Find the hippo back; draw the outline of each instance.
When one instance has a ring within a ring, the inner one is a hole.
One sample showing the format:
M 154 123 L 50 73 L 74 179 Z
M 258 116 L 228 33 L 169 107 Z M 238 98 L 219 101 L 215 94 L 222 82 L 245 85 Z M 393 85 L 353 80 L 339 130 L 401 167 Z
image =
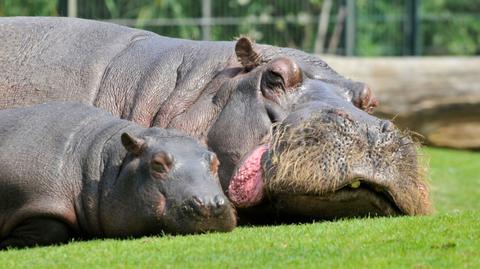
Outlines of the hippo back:
M 134 123 L 112 117 L 109 113 L 78 103 L 54 103 L 18 109 L 12 109 L 0 110 L 0 196 L 3 200 L 0 204 L 0 236 L 7 234 L 11 228 L 30 215 L 42 212 L 50 216 L 55 216 L 74 227 L 78 226 L 72 200 L 77 198 L 83 188 L 96 185 L 101 177 L 103 162 L 105 158 L 103 150 L 113 135 L 117 134 L 123 130 L 132 130 Z
M 83 102 L 104 109 L 116 116 L 134 121 L 146 127 L 151 126 L 157 114 L 165 119 L 154 126 L 167 128 L 168 121 L 182 113 L 197 100 L 205 87 L 218 72 L 229 64 L 233 49 L 233 42 L 210 42 L 194 41 L 163 37 L 151 32 L 135 29 L 109 23 L 80 19 L 27 17 L 25 18 L 0 18 L 0 42 L 2 46 L 0 53 L 0 109 L 20 107 L 52 101 L 74 101 Z
M 111 24 L 103 23 L 95 23 L 85 20 L 67 20 L 60 18 L 37 18 L 4 18 L 0 20 L 0 38 L 2 45 L 0 52 L 0 108 L 17 107 L 40 103 L 53 100 L 80 101 L 90 103 L 94 101 L 106 68 L 113 58 L 136 41 L 152 34 L 148 32 L 124 27 L 111 27 Z

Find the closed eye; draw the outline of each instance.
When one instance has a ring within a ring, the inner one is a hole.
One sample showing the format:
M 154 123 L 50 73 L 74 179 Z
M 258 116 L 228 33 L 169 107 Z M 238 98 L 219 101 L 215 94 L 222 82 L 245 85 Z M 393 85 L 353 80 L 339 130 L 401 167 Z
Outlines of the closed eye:
M 273 105 L 266 104 L 265 107 L 267 114 L 272 124 L 273 123 L 281 122 L 281 117 L 280 113 L 277 112 L 272 106 Z

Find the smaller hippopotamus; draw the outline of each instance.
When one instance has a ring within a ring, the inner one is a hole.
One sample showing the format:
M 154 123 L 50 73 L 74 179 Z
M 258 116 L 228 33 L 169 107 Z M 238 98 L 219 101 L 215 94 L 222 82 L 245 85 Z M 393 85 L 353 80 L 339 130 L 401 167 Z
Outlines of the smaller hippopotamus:
M 215 154 L 209 151 L 199 142 L 178 131 L 155 128 L 144 128 L 135 123 L 117 118 L 96 108 L 78 103 L 58 102 L 17 109 L 0 110 L 0 248 L 55 244 L 66 242 L 72 238 L 131 237 L 164 233 L 181 234 L 211 231 L 231 231 L 236 225 L 236 214 L 222 190 L 217 174 L 219 162 Z

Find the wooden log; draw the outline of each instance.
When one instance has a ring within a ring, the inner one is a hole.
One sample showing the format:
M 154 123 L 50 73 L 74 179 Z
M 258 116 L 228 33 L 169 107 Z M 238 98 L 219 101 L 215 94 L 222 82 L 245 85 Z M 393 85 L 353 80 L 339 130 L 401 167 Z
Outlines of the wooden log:
M 380 105 L 376 110 L 375 115 L 392 120 L 401 128 L 412 130 L 422 135 L 427 144 L 446 147 L 480 149 L 480 57 L 417 57 L 385 58 L 361 58 L 327 57 L 322 56 L 329 65 L 341 74 L 352 79 L 368 83 L 380 101 Z

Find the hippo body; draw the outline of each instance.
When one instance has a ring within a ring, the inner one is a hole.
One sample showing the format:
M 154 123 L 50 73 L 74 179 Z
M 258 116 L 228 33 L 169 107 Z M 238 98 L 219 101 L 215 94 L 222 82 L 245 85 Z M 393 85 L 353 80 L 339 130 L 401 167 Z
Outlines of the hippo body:
M 95 237 L 119 237 L 166 233 L 192 233 L 202 231 L 230 231 L 236 224 L 235 215 L 222 190 L 215 172 L 210 170 L 210 161 L 216 162 L 214 155 L 193 139 L 177 131 L 157 128 L 144 128 L 130 121 L 122 120 L 96 108 L 78 103 L 59 103 L 55 102 L 26 108 L 0 110 L 0 247 L 4 248 L 12 246 L 20 247 L 65 242 L 73 236 L 84 238 Z
M 369 113 L 379 104 L 367 85 L 343 78 L 317 57 L 297 50 L 257 44 L 244 37 L 234 42 L 193 41 L 164 37 L 150 32 L 102 22 L 69 18 L 0 18 L 0 108 L 20 107 L 51 101 L 78 101 L 101 108 L 120 118 L 133 121 L 145 127 L 176 128 L 196 138 L 206 138 L 209 147 L 220 159 L 219 176 L 223 189 L 239 210 L 239 215 L 266 216 L 270 213 L 268 220 L 299 214 L 322 218 L 328 209 L 329 217 L 336 216 L 387 215 L 394 211 L 403 214 L 422 214 L 428 212 L 428 193 L 417 172 L 416 158 L 411 141 L 398 131 L 390 122 L 373 117 Z M 329 177 L 315 182 L 299 178 L 283 178 L 287 181 L 274 186 L 294 186 L 298 182 L 320 186 L 285 190 L 268 187 L 271 175 L 275 174 L 277 163 L 268 159 L 274 157 L 272 136 L 278 124 L 302 126 L 319 115 L 328 115 L 330 124 L 320 127 L 334 130 L 346 120 L 355 122 L 351 140 L 359 146 L 360 153 L 350 152 L 350 146 L 338 140 L 343 136 L 329 136 L 319 143 L 308 145 L 314 148 L 326 146 L 336 151 L 337 160 L 329 160 L 331 155 L 325 151 L 305 165 L 305 170 L 312 169 L 316 163 L 324 163 L 322 170 L 335 171 L 342 169 L 342 173 L 329 173 Z M 337 190 L 360 180 L 368 187 L 342 193 L 340 201 L 335 199 Z M 392 160 L 392 155 L 399 167 L 386 167 Z M 344 160 L 351 160 L 355 165 L 346 165 Z M 304 192 L 313 188 L 319 192 Z M 357 205 L 362 205 L 363 210 L 357 210 Z M 359 158 L 346 158 L 348 154 Z M 378 202 L 389 206 L 377 206 Z M 405 170 L 405 163 L 411 166 Z
M 200 96 L 207 83 L 228 65 L 233 49 L 233 43 L 208 42 L 201 45 L 197 42 L 163 37 L 150 32 L 109 24 L 78 19 L 50 18 L 31 18 L 13 19 L 1 18 L 0 23 L 0 40 L 4 41 L 9 40 L 0 52 L 0 109 L 18 107 L 52 101 L 74 101 L 83 102 L 103 109 L 117 116 L 134 121 L 146 127 L 153 126 L 168 128 L 182 127 L 175 118 L 181 117 Z M 203 127 L 194 128 L 199 132 Z M 196 125 L 206 122 L 192 123 Z M 187 132 L 195 134 L 193 130 Z

